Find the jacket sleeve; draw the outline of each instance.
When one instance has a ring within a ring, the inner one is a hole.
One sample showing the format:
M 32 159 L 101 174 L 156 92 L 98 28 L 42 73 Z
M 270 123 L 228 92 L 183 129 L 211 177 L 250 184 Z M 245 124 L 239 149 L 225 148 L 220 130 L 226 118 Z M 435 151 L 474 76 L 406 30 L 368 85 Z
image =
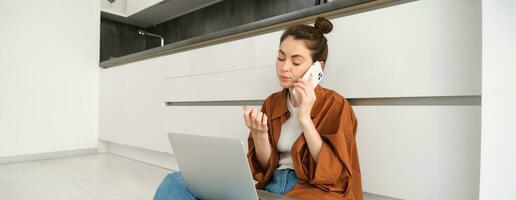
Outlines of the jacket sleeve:
M 247 156 L 253 178 L 257 181 L 256 187 L 263 190 L 270 180 L 278 164 L 279 155 L 276 149 L 272 147 L 271 123 L 270 116 L 271 118 L 270 112 L 266 109 L 269 101 L 268 98 L 262 103 L 261 112 L 265 113 L 268 118 L 268 129 L 269 143 L 271 146 L 271 154 L 269 159 L 265 167 L 266 168 L 262 168 L 258 161 L 255 148 L 254 142 L 250 131 L 249 130 L 248 143 L 248 151 Z
M 308 160 L 308 174 L 310 183 L 326 191 L 334 191 L 349 192 L 351 184 L 349 183 L 352 175 L 352 154 L 355 147 L 355 137 L 357 125 L 357 121 L 353 111 L 349 103 L 345 99 L 337 100 L 331 104 L 330 108 L 321 121 L 317 129 L 323 142 L 322 147 L 317 162 L 307 152 Z M 345 188 L 335 188 L 334 186 L 339 181 L 348 182 L 343 184 Z

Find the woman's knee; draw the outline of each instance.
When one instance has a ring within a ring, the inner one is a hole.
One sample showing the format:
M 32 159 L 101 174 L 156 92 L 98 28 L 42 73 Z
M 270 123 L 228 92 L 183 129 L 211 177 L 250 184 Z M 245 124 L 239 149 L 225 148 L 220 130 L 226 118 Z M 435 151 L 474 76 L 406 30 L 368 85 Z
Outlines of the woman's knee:
M 160 185 L 162 187 L 166 187 L 172 185 L 176 185 L 180 183 L 181 183 L 182 179 L 181 174 L 180 172 L 174 172 L 167 174 Z
M 179 171 L 175 171 L 173 172 L 172 172 L 168 174 L 167 174 L 166 178 L 180 178 L 181 176 L 181 172 Z
M 155 200 L 169 199 L 168 198 L 168 197 L 172 191 L 171 188 L 175 188 L 182 185 L 181 180 L 181 174 L 178 172 L 174 172 L 167 174 L 158 187 L 155 194 L 154 199 Z
M 192 200 L 196 198 L 188 191 L 183 181 L 182 174 L 179 172 L 173 172 L 168 174 L 167 174 L 158 188 L 153 199 L 156 200 L 160 200 L 183 199 L 187 199 Z

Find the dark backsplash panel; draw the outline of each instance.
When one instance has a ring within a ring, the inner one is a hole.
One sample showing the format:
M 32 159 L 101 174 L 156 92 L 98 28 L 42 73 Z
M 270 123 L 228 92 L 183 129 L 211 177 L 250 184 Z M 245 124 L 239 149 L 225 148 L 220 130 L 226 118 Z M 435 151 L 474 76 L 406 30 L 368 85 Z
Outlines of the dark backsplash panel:
M 164 36 L 165 40 L 165 44 L 176 42 L 205 34 L 237 26 L 272 17 L 294 11 L 314 6 L 315 0 L 226 0 L 207 7 L 167 21 L 149 28 L 150 31 Z
M 139 35 L 137 31 L 142 28 L 135 26 L 118 22 L 103 18 L 101 18 L 100 37 L 100 61 L 108 60 L 112 57 L 119 57 L 151 48 L 157 47 L 161 44 L 158 39 L 151 38 Z
M 161 35 L 165 38 L 165 44 L 172 43 L 213 32 L 272 17 L 294 11 L 314 6 L 315 0 L 226 0 L 201 9 L 170 20 L 145 29 L 144 30 Z M 137 31 L 143 28 L 114 21 L 103 18 L 101 19 L 100 48 L 100 61 L 104 61 L 114 57 L 118 57 L 160 46 L 160 39 L 139 35 Z

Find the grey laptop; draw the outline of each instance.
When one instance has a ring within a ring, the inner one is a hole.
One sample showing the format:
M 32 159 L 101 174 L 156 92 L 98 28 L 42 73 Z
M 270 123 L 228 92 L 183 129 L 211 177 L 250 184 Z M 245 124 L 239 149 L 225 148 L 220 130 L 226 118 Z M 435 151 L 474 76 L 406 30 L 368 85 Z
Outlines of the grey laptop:
M 247 159 L 244 144 L 241 140 L 235 139 L 173 133 L 167 133 L 185 183 L 190 192 L 196 197 L 202 199 L 236 199 L 240 200 L 251 199 L 262 199 L 266 200 L 273 199 L 294 199 L 286 196 L 280 196 L 256 189 L 254 183 Z

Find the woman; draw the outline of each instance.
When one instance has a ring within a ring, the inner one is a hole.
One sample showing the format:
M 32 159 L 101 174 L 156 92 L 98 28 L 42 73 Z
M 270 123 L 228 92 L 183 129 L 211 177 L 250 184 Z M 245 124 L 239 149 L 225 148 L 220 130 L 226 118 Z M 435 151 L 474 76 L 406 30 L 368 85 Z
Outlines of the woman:
M 336 92 L 318 85 L 314 89 L 310 88 L 311 78 L 307 81 L 301 78 L 311 65 L 316 61 L 320 62 L 323 69 L 327 58 L 328 50 L 327 41 L 324 35 L 332 30 L 332 24 L 326 18 L 318 17 L 314 26 L 298 25 L 288 28 L 281 37 L 276 66 L 276 71 L 282 90 L 267 97 L 263 103 L 260 112 L 251 107 L 244 107 L 244 120 L 250 131 L 248 141 L 248 158 L 253 177 L 257 182 L 256 187 L 276 194 L 291 196 L 298 199 L 349 199 L 362 200 L 361 177 L 355 139 L 357 123 L 353 110 L 347 100 Z M 156 192 L 153 200 L 184 199 L 196 199 L 189 192 L 183 182 L 179 171 L 166 176 Z M 296 97 L 290 94 L 295 90 Z
M 298 199 L 349 199 L 362 200 L 361 177 L 356 142 L 357 121 L 351 106 L 346 99 L 334 91 L 317 85 L 315 89 L 311 89 L 311 79 L 307 81 L 301 78 L 313 62 L 319 61 L 323 67 L 327 59 L 328 50 L 327 41 L 324 35 L 332 30 L 333 26 L 327 19 L 318 17 L 314 26 L 299 25 L 288 28 L 281 37 L 276 66 L 276 71 L 282 90 L 273 94 L 266 98 L 260 111 L 250 108 L 246 108 L 244 114 L 245 122 L 250 131 L 248 142 L 249 151 L 247 156 L 250 164 L 253 177 L 257 182 L 256 187 L 277 194 L 291 196 Z M 294 89 L 297 96 L 291 95 Z

